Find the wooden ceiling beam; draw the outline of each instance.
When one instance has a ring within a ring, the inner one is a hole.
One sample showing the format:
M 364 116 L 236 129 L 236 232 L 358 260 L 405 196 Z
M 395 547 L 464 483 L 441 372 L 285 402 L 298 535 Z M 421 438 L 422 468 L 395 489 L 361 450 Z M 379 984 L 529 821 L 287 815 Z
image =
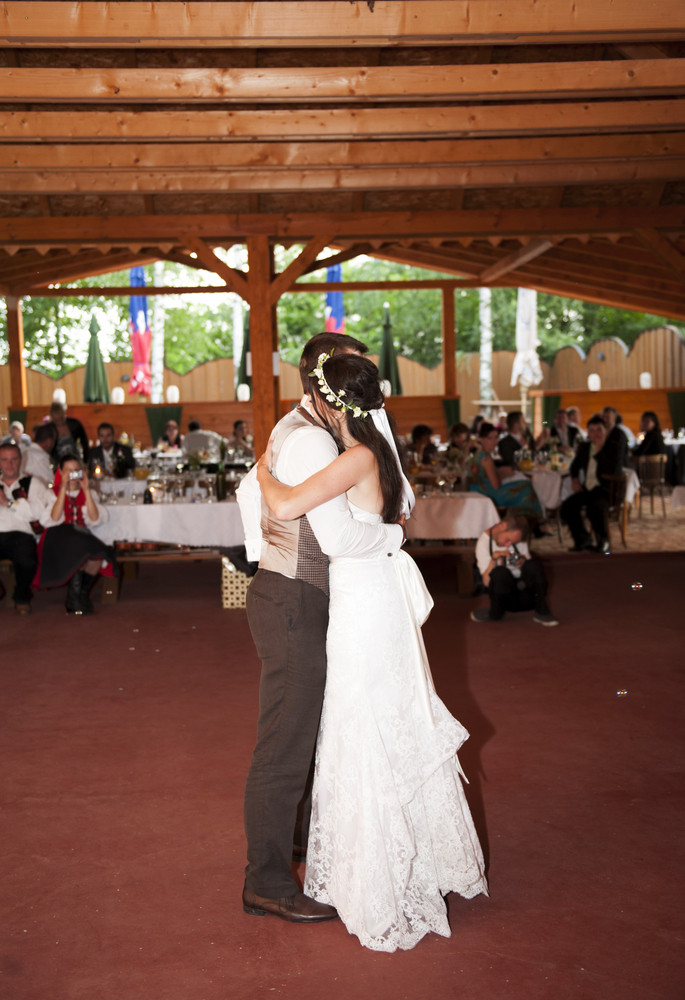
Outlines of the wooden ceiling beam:
M 48 218 L 24 215 L 0 217 L 0 243 L 29 245 L 39 242 L 60 246 L 145 240 L 148 245 L 177 239 L 186 232 L 221 246 L 242 241 L 249 235 L 269 235 L 275 240 L 307 241 L 314 236 L 334 233 L 337 240 L 366 240 L 380 236 L 387 240 L 397 237 L 443 236 L 450 238 L 486 236 L 494 232 L 502 236 L 569 236 L 580 233 L 632 232 L 640 228 L 656 228 L 665 234 L 685 230 L 685 204 L 661 206 L 592 206 L 548 209 L 538 208 L 368 212 L 351 215 L 323 212 L 276 214 L 190 214 L 139 216 L 55 216 Z
M 76 145 L 92 142 L 164 144 L 177 141 L 191 146 L 200 141 L 232 143 L 249 140 L 268 150 L 270 144 L 264 139 L 318 141 L 339 139 L 394 138 L 430 140 L 438 137 L 469 138 L 480 136 L 540 136 L 599 132 L 603 134 L 640 131 L 656 134 L 681 129 L 685 126 L 685 97 L 674 97 L 662 100 L 654 99 L 563 103 L 488 104 L 464 107 L 447 106 L 366 108 L 295 111 L 291 109 L 250 111 L 167 110 L 130 112 L 114 111 L 16 111 L 0 113 L 0 141 L 11 143 L 67 143 Z M 685 60 L 681 78 L 685 81 Z M 685 94 L 685 82 L 679 92 Z
M 641 240 L 663 260 L 673 271 L 681 277 L 685 277 L 685 256 L 674 246 L 672 242 L 661 235 L 657 230 L 650 228 L 637 230 L 637 234 Z
M 4 172 L 38 171 L 44 174 L 62 171 L 130 171 L 137 173 L 158 170 L 168 173 L 195 170 L 206 173 L 215 169 L 274 172 L 313 168 L 355 169 L 364 167 L 391 168 L 407 165 L 455 166 L 473 164 L 592 163 L 605 160 L 681 159 L 685 153 L 685 130 L 681 131 L 615 135 L 531 137 L 525 139 L 501 138 L 398 140 L 340 142 L 333 141 L 251 143 L 123 143 L 119 144 L 17 143 L 0 145 L 0 169 Z
M 408 0 L 402 3 L 379 0 L 371 7 L 364 0 L 321 3 L 302 0 L 275 3 L 145 2 L 110 3 L 68 2 L 55 3 L 15 0 L 0 7 L 0 44 L 7 46 L 129 47 L 290 47 L 408 45 L 479 45 L 608 41 L 617 42 L 655 41 L 685 38 L 685 19 L 681 0 L 661 0 L 656 4 L 602 0 L 577 0 L 570 6 L 566 0 L 523 0 L 503 4 L 498 0 Z
M 551 99 L 654 96 L 685 93 L 685 59 L 677 58 L 461 65 L 259 67 L 250 70 L 201 67 L 150 68 L 33 66 L 0 68 L 0 103 L 96 103 L 102 106 L 134 104 L 231 104 L 289 103 L 405 102 L 475 101 Z
M 145 171 L 74 171 L 69 169 L 19 172 L 0 170 L 0 189 L 7 194 L 49 194 L 204 193 L 255 192 L 260 193 L 345 190 L 443 189 L 447 192 L 458 187 L 499 187 L 573 185 L 592 183 L 631 183 L 641 181 L 665 180 L 676 181 L 685 176 L 685 156 L 661 160 L 657 159 L 560 163 L 486 164 L 412 167 L 387 165 L 383 168 L 340 168 L 301 170 L 253 170 L 217 169 L 207 172 L 192 168 L 166 172 L 161 168 Z
M 270 296 L 272 305 L 276 304 L 281 295 L 306 271 L 307 267 L 315 261 L 318 256 L 329 244 L 333 238 L 333 233 L 317 237 L 309 241 L 295 259 L 291 261 L 284 271 L 274 277 L 270 285 Z
M 547 239 L 534 239 L 520 249 L 482 271 L 479 278 L 483 285 L 489 284 L 506 274 L 515 271 L 524 264 L 546 252 L 554 245 Z
M 225 281 L 228 290 L 235 292 L 243 298 L 247 298 L 248 281 L 245 274 L 231 267 L 219 258 L 216 255 L 206 241 L 192 235 L 185 235 L 181 239 L 192 255 L 193 252 L 208 270 L 215 273 Z
M 156 258 L 152 256 L 146 256 L 143 260 L 140 255 L 122 251 L 113 251 L 105 257 L 100 253 L 78 256 L 68 255 L 66 260 L 62 256 L 58 259 L 46 257 L 42 259 L 22 262 L 20 258 L 17 262 L 18 266 L 8 269 L 2 268 L 2 280 L 4 284 L 37 289 L 42 285 L 62 281 L 68 282 L 75 281 L 98 274 L 108 274 L 138 264 L 152 263 Z

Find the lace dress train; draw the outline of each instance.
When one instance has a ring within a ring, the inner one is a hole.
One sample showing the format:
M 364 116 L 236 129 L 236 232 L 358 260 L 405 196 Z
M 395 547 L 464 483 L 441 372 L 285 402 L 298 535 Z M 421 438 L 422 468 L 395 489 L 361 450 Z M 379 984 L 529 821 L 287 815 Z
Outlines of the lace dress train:
M 332 562 L 327 684 L 317 751 L 304 892 L 336 907 L 349 932 L 357 935 L 364 946 L 381 951 L 412 948 L 428 932 L 451 935 L 443 896 L 452 890 L 468 898 L 487 891 L 482 854 L 462 786 L 457 751 L 468 734 L 435 694 L 419 627 L 433 605 L 417 567 L 407 554 L 401 551 L 396 557 L 370 560 L 337 559 Z M 354 508 L 355 517 L 379 518 Z

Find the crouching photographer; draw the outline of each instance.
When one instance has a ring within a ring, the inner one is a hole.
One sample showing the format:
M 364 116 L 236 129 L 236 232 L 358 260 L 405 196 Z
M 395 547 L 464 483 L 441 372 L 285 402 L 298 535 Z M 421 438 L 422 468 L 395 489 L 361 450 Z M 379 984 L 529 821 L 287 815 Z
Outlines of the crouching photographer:
M 550 611 L 547 601 L 547 581 L 542 563 L 538 559 L 532 558 L 527 544 L 528 532 L 528 523 L 523 516 L 512 513 L 481 535 L 477 542 L 475 552 L 476 566 L 490 600 L 489 607 L 472 611 L 471 620 L 481 623 L 501 621 L 507 612 L 534 611 L 533 621 L 544 626 L 556 626 L 559 622 Z

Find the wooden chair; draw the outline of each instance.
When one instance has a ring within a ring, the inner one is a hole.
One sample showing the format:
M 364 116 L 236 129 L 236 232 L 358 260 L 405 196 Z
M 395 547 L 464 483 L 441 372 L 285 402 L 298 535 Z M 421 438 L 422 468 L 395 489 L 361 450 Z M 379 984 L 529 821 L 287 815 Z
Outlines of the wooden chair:
M 609 475 L 603 476 L 603 481 L 607 484 L 609 491 L 609 506 L 607 516 L 607 537 L 609 537 L 609 526 L 613 522 L 618 524 L 623 546 L 627 548 L 626 538 L 628 525 L 630 506 L 625 500 L 627 480 L 628 476 L 624 473 L 619 475 Z
M 638 474 L 640 481 L 640 490 L 642 497 L 649 492 L 651 513 L 654 514 L 654 493 L 658 492 L 662 501 L 662 513 L 666 518 L 666 509 L 664 491 L 666 483 L 665 474 L 667 459 L 666 453 L 656 455 L 646 455 L 638 457 Z M 640 503 L 639 517 L 642 517 L 642 503 Z

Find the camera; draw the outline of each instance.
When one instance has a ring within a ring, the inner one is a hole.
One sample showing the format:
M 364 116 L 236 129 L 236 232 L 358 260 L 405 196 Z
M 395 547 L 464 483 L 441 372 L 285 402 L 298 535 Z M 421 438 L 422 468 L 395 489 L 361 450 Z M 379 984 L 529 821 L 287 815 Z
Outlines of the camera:
M 69 480 L 82 480 L 82 472 L 79 470 L 69 471 Z
M 516 552 L 510 552 L 507 557 L 506 562 L 508 566 L 512 567 L 516 567 L 520 558 L 520 554 Z

